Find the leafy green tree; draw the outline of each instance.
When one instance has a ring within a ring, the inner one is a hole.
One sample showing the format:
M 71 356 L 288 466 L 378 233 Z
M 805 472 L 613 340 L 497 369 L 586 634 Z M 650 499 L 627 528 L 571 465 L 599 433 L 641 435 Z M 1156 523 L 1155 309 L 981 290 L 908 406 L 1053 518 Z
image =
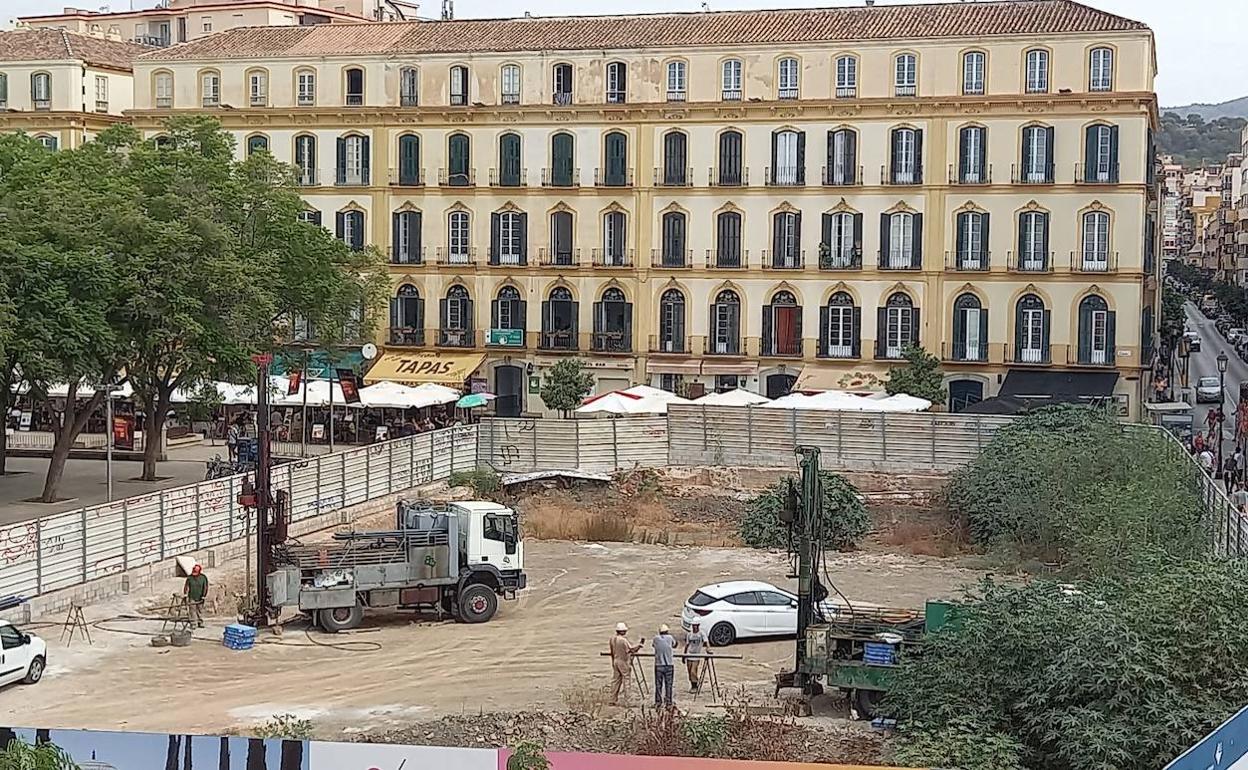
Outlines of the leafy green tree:
M 558 361 L 545 376 L 540 395 L 547 408 L 559 411 L 565 418 L 578 407 L 593 388 L 593 376 L 583 369 L 583 363 L 578 359 L 566 358 Z
M 17 738 L 13 738 L 0 748 L 0 770 L 79 770 L 78 766 L 64 750 L 50 743 L 30 745 Z
M 549 770 L 550 763 L 539 745 L 530 741 L 525 741 L 518 745 L 507 759 L 506 770 Z
M 902 353 L 907 365 L 891 369 L 885 388 L 890 395 L 905 394 L 930 401 L 934 404 L 943 404 L 946 396 L 939 359 L 921 347 L 915 346 L 907 346 Z
M 1176 162 L 1188 167 L 1194 167 L 1206 162 L 1222 163 L 1229 153 L 1238 152 L 1240 148 L 1240 133 L 1246 121 L 1240 117 L 1223 117 L 1207 122 L 1199 114 L 1193 113 L 1184 118 L 1173 112 L 1166 112 L 1161 115 L 1160 128 L 1156 140 L 1158 153 L 1173 156 Z
M 823 492 L 822 520 L 825 544 L 832 549 L 845 550 L 853 549 L 870 530 L 870 518 L 854 486 L 840 475 L 820 470 L 820 482 Z M 748 502 L 739 530 L 744 544 L 756 548 L 785 548 L 789 540 L 789 526 L 780 520 L 780 513 L 784 506 L 790 479 L 783 479 Z

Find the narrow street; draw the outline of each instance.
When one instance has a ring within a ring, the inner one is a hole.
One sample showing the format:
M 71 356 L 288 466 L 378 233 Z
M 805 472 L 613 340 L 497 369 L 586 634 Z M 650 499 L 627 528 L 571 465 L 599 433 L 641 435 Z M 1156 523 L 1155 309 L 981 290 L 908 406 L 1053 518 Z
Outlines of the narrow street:
M 1206 318 L 1195 305 L 1189 302 L 1184 305 L 1187 321 L 1187 329 L 1196 331 L 1201 339 L 1201 350 L 1190 355 L 1187 400 L 1194 405 L 1193 413 L 1196 427 L 1204 429 L 1207 412 L 1216 404 L 1195 404 L 1195 386 L 1200 377 L 1207 376 L 1218 377 L 1217 357 L 1220 352 L 1225 352 L 1229 360 L 1225 378 L 1225 409 L 1228 415 L 1228 419 L 1224 426 L 1224 438 L 1229 442 L 1234 440 L 1234 423 L 1229 417 L 1237 407 L 1240 381 L 1248 381 L 1248 363 L 1244 362 L 1216 328 L 1214 321 Z M 1223 451 L 1230 451 L 1229 445 Z

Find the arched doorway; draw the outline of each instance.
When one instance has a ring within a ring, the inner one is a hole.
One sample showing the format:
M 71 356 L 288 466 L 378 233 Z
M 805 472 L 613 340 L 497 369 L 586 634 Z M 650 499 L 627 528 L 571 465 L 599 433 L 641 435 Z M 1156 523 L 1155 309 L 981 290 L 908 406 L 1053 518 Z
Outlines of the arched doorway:
M 789 394 L 796 381 L 796 375 L 784 373 L 778 373 L 767 376 L 766 381 L 766 396 L 771 399 L 775 399 Z
M 963 379 L 951 381 L 948 386 L 949 392 L 949 406 L 951 412 L 960 412 L 970 406 L 983 400 L 984 385 L 981 381 Z
M 507 364 L 495 367 L 495 412 L 498 417 L 519 417 L 523 410 L 523 400 L 525 373 L 523 367 Z

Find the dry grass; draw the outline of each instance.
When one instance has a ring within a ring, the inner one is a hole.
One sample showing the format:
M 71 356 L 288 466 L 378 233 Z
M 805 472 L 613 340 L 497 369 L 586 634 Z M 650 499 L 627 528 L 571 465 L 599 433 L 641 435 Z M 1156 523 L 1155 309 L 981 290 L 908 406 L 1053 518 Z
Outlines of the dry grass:
M 602 685 L 600 680 L 583 680 L 562 690 L 561 695 L 566 709 L 570 712 L 587 716 L 593 719 L 599 718 L 610 704 L 610 695 L 609 688 Z
M 967 544 L 962 532 L 953 524 L 933 518 L 905 519 L 896 521 L 888 531 L 878 533 L 878 542 L 905 550 L 914 555 L 942 557 L 950 557 L 966 552 Z

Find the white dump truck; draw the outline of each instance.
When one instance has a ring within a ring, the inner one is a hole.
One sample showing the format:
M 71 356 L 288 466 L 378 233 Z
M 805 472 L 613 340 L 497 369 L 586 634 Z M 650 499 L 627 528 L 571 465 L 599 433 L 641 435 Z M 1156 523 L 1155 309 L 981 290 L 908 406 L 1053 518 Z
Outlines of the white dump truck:
M 395 530 L 339 533 L 328 543 L 287 546 L 274 555 L 275 569 L 266 576 L 271 607 L 295 607 L 311 616 L 321 629 L 333 633 L 358 627 L 365 608 L 391 608 L 431 612 L 469 623 L 488 622 L 497 611 L 499 598 L 512 599 L 528 582 L 523 569 L 523 550 L 517 513 L 508 507 L 488 501 L 471 501 L 437 504 L 418 500 L 398 502 Z

